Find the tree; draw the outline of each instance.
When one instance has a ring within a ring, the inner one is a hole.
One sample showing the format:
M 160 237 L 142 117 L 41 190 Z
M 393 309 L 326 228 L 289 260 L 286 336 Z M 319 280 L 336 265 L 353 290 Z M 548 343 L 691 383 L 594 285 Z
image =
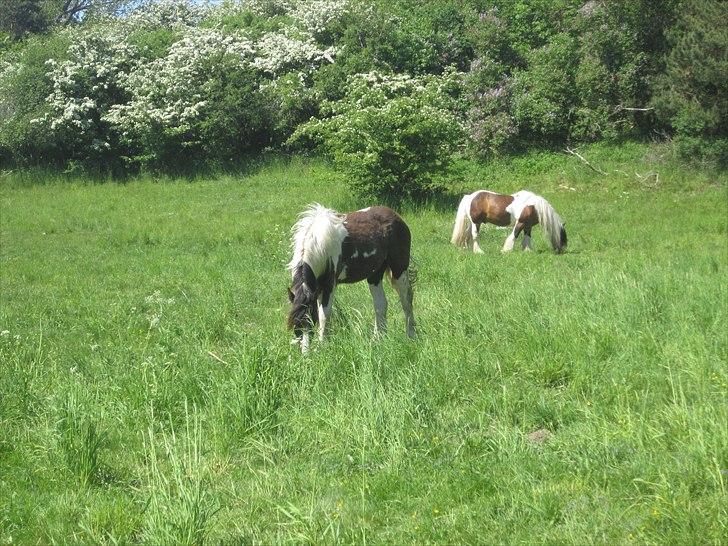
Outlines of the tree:
M 48 27 L 49 23 L 43 11 L 42 0 L 0 0 L 0 30 L 8 33 L 15 39 L 21 38 L 28 33 L 37 33 L 45 31 Z
M 661 120 L 673 131 L 679 150 L 689 157 L 701 157 L 713 160 L 724 165 L 728 164 L 728 26 L 716 22 L 728 20 L 728 4 L 718 0 L 694 0 L 686 3 L 677 23 L 668 34 L 672 47 L 667 55 L 665 72 L 658 78 L 653 103 Z
M 140 2 L 136 0 L 44 0 L 47 12 L 51 14 L 55 23 L 63 25 L 67 25 L 79 21 L 85 17 L 97 15 L 114 15 L 119 13 L 135 4 Z

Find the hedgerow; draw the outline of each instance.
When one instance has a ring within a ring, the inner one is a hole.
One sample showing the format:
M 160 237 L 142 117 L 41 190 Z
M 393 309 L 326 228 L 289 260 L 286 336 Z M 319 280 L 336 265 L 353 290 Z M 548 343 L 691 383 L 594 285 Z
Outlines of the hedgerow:
M 94 12 L 68 26 L 29 24 L 24 35 L 15 19 L 0 48 L 0 159 L 15 164 L 52 163 L 107 169 L 169 169 L 230 161 L 296 140 L 316 126 L 335 160 L 371 194 L 378 183 L 388 194 L 411 195 L 433 185 L 455 152 L 484 157 L 520 150 L 607 139 L 674 137 L 680 151 L 721 164 L 726 157 L 725 56 L 728 40 L 725 30 L 710 23 L 724 18 L 725 6 L 715 0 L 608 2 L 596 0 L 449 2 L 334 0 L 232 0 L 214 5 L 186 0 L 146 1 L 114 17 Z M 350 106 L 359 90 L 350 88 L 375 73 L 388 82 L 422 81 L 431 87 L 446 84 L 457 88 L 458 102 L 432 104 L 420 92 L 387 97 L 363 110 Z M 361 136 L 374 134 L 381 150 L 375 154 Z M 374 172 L 386 172 L 385 181 L 374 182 Z M 403 143 L 398 134 L 410 135 Z

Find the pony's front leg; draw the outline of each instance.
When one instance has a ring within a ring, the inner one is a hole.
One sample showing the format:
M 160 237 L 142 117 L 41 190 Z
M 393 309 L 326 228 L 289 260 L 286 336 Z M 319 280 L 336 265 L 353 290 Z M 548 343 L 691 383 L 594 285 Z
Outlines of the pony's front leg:
M 325 333 L 326 324 L 331 314 L 332 308 L 335 285 L 333 285 L 328 289 L 324 289 L 321 294 L 317 302 L 318 307 L 319 329 L 319 337 L 320 341 L 323 341 Z
M 385 334 L 387 328 L 386 321 L 386 316 L 388 303 L 384 292 L 382 279 L 380 278 L 377 284 L 369 283 L 369 288 L 372 295 L 374 307 L 375 307 L 375 320 L 374 331 L 375 335 Z
M 528 228 L 524 228 L 524 236 L 522 244 L 522 249 L 525 251 L 532 251 L 531 236 L 531 227 L 526 227 Z
M 519 222 L 515 226 L 511 234 L 507 238 L 502 249 L 502 252 L 509 252 L 513 250 L 514 245 L 515 241 L 524 227 L 523 224 Z

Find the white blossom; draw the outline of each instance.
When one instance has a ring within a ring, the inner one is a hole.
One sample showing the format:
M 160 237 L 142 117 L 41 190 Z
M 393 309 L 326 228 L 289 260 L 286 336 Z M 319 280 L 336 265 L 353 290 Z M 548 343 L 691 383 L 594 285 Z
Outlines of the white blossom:
M 250 64 L 254 52 L 251 42 L 242 34 L 225 35 L 216 29 L 194 28 L 188 30 L 182 39 L 173 44 L 166 56 L 139 66 L 126 77 L 124 84 L 132 99 L 127 103 L 113 106 L 104 118 L 120 128 L 122 133 L 127 136 L 145 130 L 151 124 L 186 131 L 192 122 L 199 117 L 205 104 L 202 91 L 204 85 L 208 80 L 209 61 L 225 58 L 243 67 Z
M 339 21 L 350 11 L 351 7 L 348 0 L 311 0 L 298 3 L 294 9 L 292 9 L 290 15 L 302 28 L 313 34 L 319 34 L 324 32 L 329 29 L 332 23 Z
M 333 62 L 336 51 L 335 47 L 323 48 L 317 44 L 313 36 L 305 32 L 301 32 L 292 27 L 285 27 L 282 32 L 270 32 L 263 35 L 256 45 L 257 51 L 253 66 L 271 75 L 277 75 L 285 71 L 303 68 L 313 69 L 324 62 Z

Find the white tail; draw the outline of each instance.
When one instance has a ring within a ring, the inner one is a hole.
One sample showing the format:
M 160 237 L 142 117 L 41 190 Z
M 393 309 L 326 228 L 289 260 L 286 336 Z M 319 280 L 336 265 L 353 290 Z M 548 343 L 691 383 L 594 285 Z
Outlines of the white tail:
M 560 252 L 566 247 L 567 243 L 566 233 L 563 222 L 559 215 L 547 200 L 540 196 L 534 195 L 526 204 L 534 206 L 536 210 L 540 224 L 550 240 L 552 247 L 555 251 Z
M 473 194 L 469 194 L 464 196 L 460 202 L 456 215 L 455 222 L 451 239 L 451 243 L 457 246 L 468 248 L 472 242 L 472 230 L 471 232 L 472 221 L 470 217 L 470 206 L 473 198 Z

